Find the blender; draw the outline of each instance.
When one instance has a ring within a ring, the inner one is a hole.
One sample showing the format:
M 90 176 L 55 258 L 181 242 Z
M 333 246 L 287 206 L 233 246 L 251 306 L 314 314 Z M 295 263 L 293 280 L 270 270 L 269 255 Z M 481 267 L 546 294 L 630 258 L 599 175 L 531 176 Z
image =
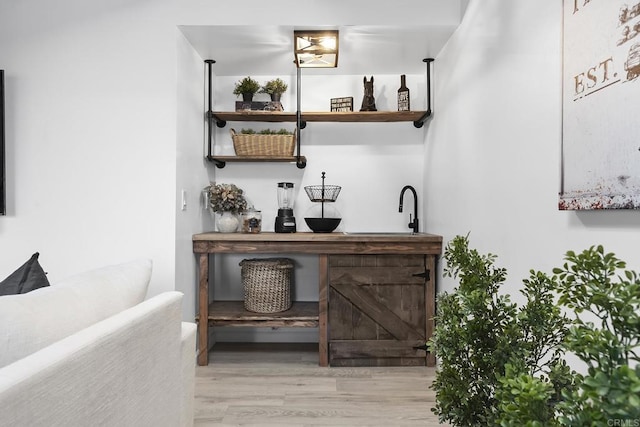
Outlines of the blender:
M 276 233 L 291 233 L 296 232 L 296 224 L 293 212 L 294 184 L 290 182 L 279 182 L 277 191 L 278 203 L 278 213 L 275 219 L 275 226 L 274 228 Z

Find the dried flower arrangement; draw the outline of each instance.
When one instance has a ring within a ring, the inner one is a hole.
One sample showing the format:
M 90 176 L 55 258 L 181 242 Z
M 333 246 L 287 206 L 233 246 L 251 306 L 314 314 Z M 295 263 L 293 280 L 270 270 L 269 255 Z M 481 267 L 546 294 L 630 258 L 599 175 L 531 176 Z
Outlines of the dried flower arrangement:
M 209 205 L 214 212 L 227 212 L 238 213 L 245 210 L 247 207 L 247 203 L 242 190 L 233 184 L 220 184 L 212 183 L 204 189 L 208 192 L 209 198 Z

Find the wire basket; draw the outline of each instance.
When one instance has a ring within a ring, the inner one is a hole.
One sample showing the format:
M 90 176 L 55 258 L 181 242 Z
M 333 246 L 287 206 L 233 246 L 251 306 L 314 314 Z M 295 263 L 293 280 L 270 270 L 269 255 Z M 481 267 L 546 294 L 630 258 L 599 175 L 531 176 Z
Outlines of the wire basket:
M 293 267 L 293 260 L 286 258 L 267 258 L 265 259 L 245 259 L 240 262 L 241 270 L 241 274 L 244 290 L 244 306 L 246 310 L 259 313 L 272 313 L 281 312 L 289 309 L 292 305 L 290 288 L 291 286 L 291 278 Z
M 246 134 L 238 133 L 233 129 L 230 130 L 235 152 L 237 156 L 257 156 L 280 157 L 288 157 L 293 156 L 295 145 L 295 132 L 292 134 Z
M 305 190 L 308 196 L 312 202 L 335 202 L 340 192 L 342 186 L 332 185 L 312 185 L 310 186 L 304 186 Z

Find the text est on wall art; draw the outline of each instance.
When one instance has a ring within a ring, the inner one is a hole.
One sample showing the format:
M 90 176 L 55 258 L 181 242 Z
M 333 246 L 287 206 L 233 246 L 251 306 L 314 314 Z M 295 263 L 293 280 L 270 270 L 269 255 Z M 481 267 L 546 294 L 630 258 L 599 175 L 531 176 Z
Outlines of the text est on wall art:
M 563 107 L 562 172 L 559 203 L 560 210 L 625 209 L 640 209 L 640 77 L 640 0 L 564 0 L 563 25 Z

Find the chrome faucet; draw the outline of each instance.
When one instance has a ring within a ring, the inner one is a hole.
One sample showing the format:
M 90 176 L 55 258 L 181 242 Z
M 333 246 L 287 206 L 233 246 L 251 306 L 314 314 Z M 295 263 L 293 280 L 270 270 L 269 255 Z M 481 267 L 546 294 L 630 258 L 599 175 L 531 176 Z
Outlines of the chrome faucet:
M 414 217 L 412 221 L 411 214 L 410 215 L 408 227 L 412 229 L 414 234 L 419 232 L 418 207 L 418 197 L 415 189 L 411 185 L 407 185 L 402 188 L 400 196 L 399 207 L 399 212 L 403 212 L 403 200 L 404 194 L 406 190 L 410 190 L 413 194 L 414 200 Z

